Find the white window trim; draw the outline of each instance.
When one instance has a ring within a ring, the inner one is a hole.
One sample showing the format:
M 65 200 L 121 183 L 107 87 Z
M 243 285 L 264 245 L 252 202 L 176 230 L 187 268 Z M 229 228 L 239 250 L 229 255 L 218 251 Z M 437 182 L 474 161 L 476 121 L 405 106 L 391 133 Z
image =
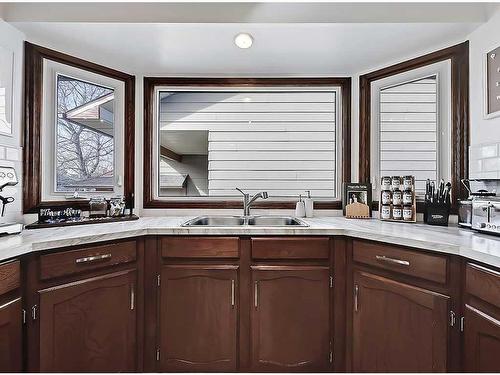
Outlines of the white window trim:
M 115 79 L 63 64 L 44 58 L 43 65 L 42 102 L 41 147 L 41 166 L 42 184 L 41 189 L 42 201 L 56 201 L 66 198 L 72 199 L 72 194 L 68 192 L 56 192 L 56 173 L 55 147 L 56 137 L 55 127 L 57 112 L 57 90 L 56 83 L 57 75 L 62 75 L 113 89 L 115 96 L 114 131 L 114 178 L 115 184 L 112 192 L 85 192 L 80 194 L 81 197 L 88 198 L 95 196 L 101 196 L 110 197 L 124 194 L 123 178 L 124 174 L 124 130 L 125 86 L 123 82 Z
M 210 92 L 218 91 L 223 92 L 256 92 L 260 91 L 265 92 L 295 91 L 300 92 L 336 92 L 336 112 L 335 124 L 336 128 L 335 137 L 335 196 L 329 197 L 311 197 L 317 201 L 322 201 L 341 200 L 342 196 L 343 183 L 342 168 L 343 159 L 342 108 L 342 94 L 341 87 L 337 86 L 323 86 L 319 87 L 311 86 L 299 87 L 297 88 L 285 86 L 253 87 L 225 87 L 217 86 L 211 87 L 189 86 L 156 86 L 154 92 L 154 110 L 153 149 L 152 153 L 153 169 L 151 175 L 153 187 L 153 195 L 155 200 L 168 201 L 239 201 L 242 199 L 237 196 L 176 196 L 168 197 L 159 195 L 159 186 L 158 182 L 159 166 L 159 128 L 158 124 L 159 118 L 159 96 L 160 92 L 165 91 L 177 92 L 188 91 L 201 92 L 205 91 Z M 290 197 L 269 197 L 273 201 L 290 201 Z
M 451 169 L 451 63 L 450 59 L 440 62 L 395 75 L 372 82 L 371 87 L 370 130 L 370 164 L 372 188 L 375 198 L 380 191 L 380 120 L 380 92 L 386 88 L 422 79 L 432 76 L 437 76 L 437 91 L 438 135 L 437 150 L 438 151 L 437 176 L 438 181 L 442 178 L 446 181 L 451 181 L 452 170 Z

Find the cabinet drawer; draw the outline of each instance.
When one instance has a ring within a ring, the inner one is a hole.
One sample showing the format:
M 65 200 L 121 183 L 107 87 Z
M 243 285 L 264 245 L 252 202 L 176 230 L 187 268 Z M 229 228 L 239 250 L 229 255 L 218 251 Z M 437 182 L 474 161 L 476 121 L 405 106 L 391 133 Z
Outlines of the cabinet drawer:
M 20 261 L 13 261 L 1 264 L 0 265 L 0 295 L 11 291 L 20 287 Z
M 161 239 L 161 249 L 162 257 L 171 258 L 239 258 L 239 237 L 166 237 Z
M 498 308 L 500 308 L 500 272 L 489 269 L 475 264 L 467 263 L 466 268 L 466 292 L 484 301 L 489 303 Z
M 444 284 L 447 280 L 447 258 L 443 256 L 428 254 L 404 249 L 390 245 L 354 240 L 353 243 L 353 261 L 392 271 Z
M 73 274 L 135 261 L 137 256 L 136 251 L 136 241 L 127 241 L 118 243 L 88 247 L 87 248 L 45 255 L 40 256 L 40 274 L 42 280 Z
M 252 238 L 251 241 L 253 259 L 328 259 L 330 251 L 329 238 L 327 237 L 288 237 L 282 238 L 278 237 L 268 238 Z

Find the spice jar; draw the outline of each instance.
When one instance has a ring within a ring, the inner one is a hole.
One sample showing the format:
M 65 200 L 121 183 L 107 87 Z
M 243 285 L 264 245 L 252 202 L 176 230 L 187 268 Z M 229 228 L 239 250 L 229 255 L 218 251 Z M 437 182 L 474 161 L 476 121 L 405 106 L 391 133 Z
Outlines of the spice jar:
M 381 219 L 390 219 L 391 213 L 390 206 L 388 205 L 382 205 L 381 208 Z
M 406 221 L 411 221 L 413 217 L 413 210 L 411 205 L 407 205 L 403 207 L 403 220 Z
M 402 199 L 403 205 L 411 205 L 413 202 L 413 195 L 412 191 L 407 190 L 403 192 L 403 196 Z
M 403 176 L 403 190 L 412 190 L 414 182 L 414 177 L 412 176 Z
M 381 199 L 382 205 L 387 205 L 391 203 L 391 191 L 389 190 L 385 190 L 381 192 Z
M 399 190 L 395 190 L 392 195 L 392 203 L 395 205 L 401 205 L 402 197 L 402 192 Z
M 392 216 L 394 220 L 401 220 L 402 218 L 402 211 L 403 211 L 401 206 L 393 206 L 392 212 Z
M 393 176 L 391 180 L 392 191 L 393 190 L 399 190 L 401 186 L 401 177 L 399 176 Z
M 381 180 L 381 190 L 390 190 L 391 188 L 391 181 L 392 181 L 390 176 L 383 176 Z

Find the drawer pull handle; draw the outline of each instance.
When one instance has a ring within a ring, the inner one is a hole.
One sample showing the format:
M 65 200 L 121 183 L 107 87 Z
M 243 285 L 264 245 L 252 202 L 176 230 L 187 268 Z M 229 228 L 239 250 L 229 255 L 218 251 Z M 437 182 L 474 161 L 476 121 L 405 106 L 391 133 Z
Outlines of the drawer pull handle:
M 254 307 L 257 308 L 258 306 L 258 281 L 255 281 L 254 284 Z
M 397 265 L 406 266 L 410 266 L 410 262 L 409 261 L 391 258 L 385 256 L 381 256 L 377 255 L 376 258 L 379 261 Z
M 109 259 L 113 256 L 112 255 L 111 253 L 109 253 L 100 255 L 85 257 L 76 259 L 76 261 L 74 261 L 78 264 L 81 263 L 85 263 Z

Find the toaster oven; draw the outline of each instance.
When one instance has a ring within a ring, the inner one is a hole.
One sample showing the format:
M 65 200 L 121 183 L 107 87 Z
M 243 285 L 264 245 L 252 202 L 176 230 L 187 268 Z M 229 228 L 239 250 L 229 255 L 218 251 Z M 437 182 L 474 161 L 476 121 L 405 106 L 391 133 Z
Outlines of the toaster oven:
M 474 199 L 472 203 L 472 228 L 478 231 L 493 234 L 500 235 L 500 197 L 490 197 L 487 199 Z

